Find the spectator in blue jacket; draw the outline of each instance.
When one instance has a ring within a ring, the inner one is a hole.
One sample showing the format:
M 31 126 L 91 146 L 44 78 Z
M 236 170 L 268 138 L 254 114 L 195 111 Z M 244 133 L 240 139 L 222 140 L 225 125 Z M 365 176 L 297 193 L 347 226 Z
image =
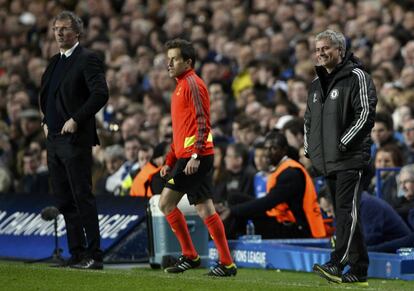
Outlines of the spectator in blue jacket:
M 363 227 L 363 231 L 365 242 L 369 250 L 382 251 L 394 251 L 401 247 L 407 247 L 411 245 L 404 244 L 404 240 L 401 239 L 410 236 L 412 232 L 408 226 L 393 208 L 386 202 L 376 197 L 371 195 L 367 192 L 363 192 L 361 198 L 361 203 L 360 207 L 361 219 Z M 334 216 L 332 202 L 327 188 L 324 188 L 319 194 L 319 202 L 323 210 L 329 215 Z M 385 248 L 377 247 L 385 242 L 393 242 L 392 247 L 388 246 Z M 402 244 L 398 244 L 400 239 Z

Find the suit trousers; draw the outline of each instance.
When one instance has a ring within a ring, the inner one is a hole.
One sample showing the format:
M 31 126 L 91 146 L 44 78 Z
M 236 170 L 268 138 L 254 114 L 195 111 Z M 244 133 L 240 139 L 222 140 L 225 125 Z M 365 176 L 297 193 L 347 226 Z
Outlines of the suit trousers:
M 341 266 L 349 265 L 354 273 L 363 276 L 367 275 L 369 260 L 367 249 L 364 239 L 360 214 L 360 202 L 362 190 L 361 181 L 363 178 L 363 170 L 347 170 L 345 171 L 340 171 L 332 175 L 326 176 L 326 181 L 332 196 L 332 200 L 336 219 L 336 239 L 335 248 L 331 255 L 331 262 Z
M 92 158 L 92 150 L 90 146 L 81 146 L 71 143 L 72 139 L 72 135 L 49 134 L 47 141 L 47 157 L 53 193 L 57 201 L 57 205 L 65 220 L 69 250 L 72 256 L 92 258 L 98 261 L 102 261 L 103 254 L 100 248 L 100 237 L 98 216 L 95 197 L 92 192 L 92 180 L 91 176 Z

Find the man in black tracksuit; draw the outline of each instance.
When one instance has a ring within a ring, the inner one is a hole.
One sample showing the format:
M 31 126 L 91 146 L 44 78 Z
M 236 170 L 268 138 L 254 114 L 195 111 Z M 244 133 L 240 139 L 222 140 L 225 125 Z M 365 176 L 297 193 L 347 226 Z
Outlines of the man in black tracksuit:
M 315 264 L 313 270 L 329 281 L 340 283 L 353 283 L 359 285 L 367 286 L 367 272 L 369 260 L 362 232 L 359 214 L 359 206 L 362 189 L 361 180 L 364 171 L 369 164 L 371 143 L 370 134 L 374 122 L 377 99 L 374 85 L 370 76 L 361 69 L 361 65 L 346 48 L 345 38 L 343 34 L 331 30 L 327 30 L 317 35 L 315 41 L 316 56 L 318 63 L 316 67 L 317 77 L 310 86 L 305 117 L 305 155 L 310 158 L 313 166 L 319 174 L 324 175 L 333 197 L 333 203 L 337 221 L 336 242 L 335 249 L 331 254 L 331 260 L 323 265 Z M 341 273 L 346 265 L 350 265 L 350 270 L 346 274 Z

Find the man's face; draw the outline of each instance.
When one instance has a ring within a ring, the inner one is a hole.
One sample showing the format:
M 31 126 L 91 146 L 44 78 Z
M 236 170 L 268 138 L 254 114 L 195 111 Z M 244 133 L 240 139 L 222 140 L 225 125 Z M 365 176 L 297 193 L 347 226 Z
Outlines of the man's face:
M 414 197 L 414 177 L 410 175 L 410 173 L 403 171 L 402 171 L 398 177 L 398 181 L 400 186 L 404 193 L 404 196 L 409 200 L 413 199 Z
M 281 147 L 269 141 L 266 141 L 264 145 L 264 147 L 267 152 L 267 157 L 268 155 L 270 165 L 277 165 L 285 155 L 286 153 Z
M 147 150 L 139 150 L 138 155 L 138 162 L 140 166 L 141 167 L 142 167 L 149 162 L 153 154 L 153 150 L 151 149 Z
M 41 125 L 40 124 L 40 120 L 39 120 L 36 118 L 22 118 L 20 122 L 21 129 L 24 136 L 30 136 L 36 132 L 40 130 Z
M 218 84 L 212 84 L 209 86 L 209 90 L 210 100 L 213 101 L 225 99 L 224 93 L 221 86 Z
M 380 168 L 387 168 L 394 167 L 396 166 L 393 159 L 392 154 L 391 152 L 383 151 L 384 150 L 379 150 L 376 155 L 375 158 L 375 166 L 377 169 Z
M 147 122 L 151 125 L 155 126 L 158 125 L 162 117 L 162 111 L 160 107 L 154 105 L 152 106 L 151 106 L 147 109 L 146 114 Z
M 131 162 L 135 162 L 138 158 L 138 153 L 140 146 L 139 142 L 136 140 L 130 140 L 126 142 L 125 143 L 124 147 L 125 155 L 126 159 Z
M 35 174 L 37 169 L 38 169 L 39 163 L 39 161 L 33 156 L 27 156 L 23 157 L 23 166 L 24 174 L 26 175 L 30 175 Z
M 300 81 L 295 81 L 292 85 L 290 92 L 290 96 L 292 100 L 296 104 L 302 103 L 306 103 L 308 94 L 307 90 L 306 85 L 304 82 Z
M 110 158 L 106 160 L 105 161 L 106 169 L 110 175 L 114 174 L 122 165 L 124 161 L 122 159 L 116 158 Z
M 242 170 L 243 164 L 243 158 L 239 155 L 236 152 L 233 147 L 231 147 L 231 146 L 227 148 L 224 160 L 225 164 L 225 168 L 232 173 L 236 174 L 240 172 Z
M 388 130 L 384 123 L 380 122 L 376 122 L 375 121 L 374 126 L 371 132 L 371 137 L 374 143 L 378 145 L 382 145 L 385 141 L 387 141 L 390 136 L 392 135 L 392 131 Z
M 333 70 L 337 64 L 341 62 L 341 53 L 339 48 L 332 45 L 329 40 L 325 39 L 320 39 L 322 40 L 316 41 L 315 48 L 316 57 L 318 65 L 322 66 L 329 72 Z
M 181 50 L 178 48 L 172 48 L 167 51 L 168 65 L 168 71 L 169 75 L 171 78 L 175 78 L 181 75 L 186 71 L 191 68 L 191 60 L 184 61 L 184 60 L 181 54 Z
M 257 170 L 260 171 L 266 171 L 268 168 L 268 158 L 266 154 L 266 150 L 262 148 L 258 148 L 255 150 L 254 157 L 254 162 Z
M 56 21 L 53 27 L 54 33 L 54 35 L 60 49 L 66 50 L 69 49 L 74 46 L 77 41 L 78 41 L 79 35 L 79 34 L 72 29 L 72 23 L 70 19 L 63 19 L 61 20 L 56 20 Z
M 414 119 L 413 119 L 406 121 L 403 125 L 403 133 L 405 142 L 409 147 L 413 147 L 414 145 Z

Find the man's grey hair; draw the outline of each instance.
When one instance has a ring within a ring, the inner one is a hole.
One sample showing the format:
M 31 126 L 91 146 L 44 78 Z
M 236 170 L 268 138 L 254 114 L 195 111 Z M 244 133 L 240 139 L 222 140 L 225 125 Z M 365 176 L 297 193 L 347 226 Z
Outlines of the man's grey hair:
M 410 164 L 403 166 L 400 171 L 399 175 L 401 175 L 403 173 L 407 173 L 410 177 L 414 178 L 414 164 Z
M 56 21 L 59 20 L 65 20 L 69 19 L 71 22 L 71 27 L 73 30 L 74 31 L 79 34 L 79 37 L 83 32 L 83 22 L 80 17 L 79 17 L 74 13 L 70 11 L 63 11 L 57 15 L 54 19 L 53 21 L 53 25 L 55 25 Z
M 108 146 L 105 150 L 104 155 L 105 160 L 110 160 L 115 159 L 124 160 L 125 158 L 124 148 L 120 145 L 119 144 L 115 144 L 115 145 Z
M 342 33 L 332 30 L 328 29 L 316 35 L 315 40 L 315 41 L 319 41 L 323 39 L 325 40 L 329 40 L 331 44 L 335 47 L 339 48 L 341 52 L 341 57 L 345 57 L 346 47 L 346 41 L 345 37 Z

